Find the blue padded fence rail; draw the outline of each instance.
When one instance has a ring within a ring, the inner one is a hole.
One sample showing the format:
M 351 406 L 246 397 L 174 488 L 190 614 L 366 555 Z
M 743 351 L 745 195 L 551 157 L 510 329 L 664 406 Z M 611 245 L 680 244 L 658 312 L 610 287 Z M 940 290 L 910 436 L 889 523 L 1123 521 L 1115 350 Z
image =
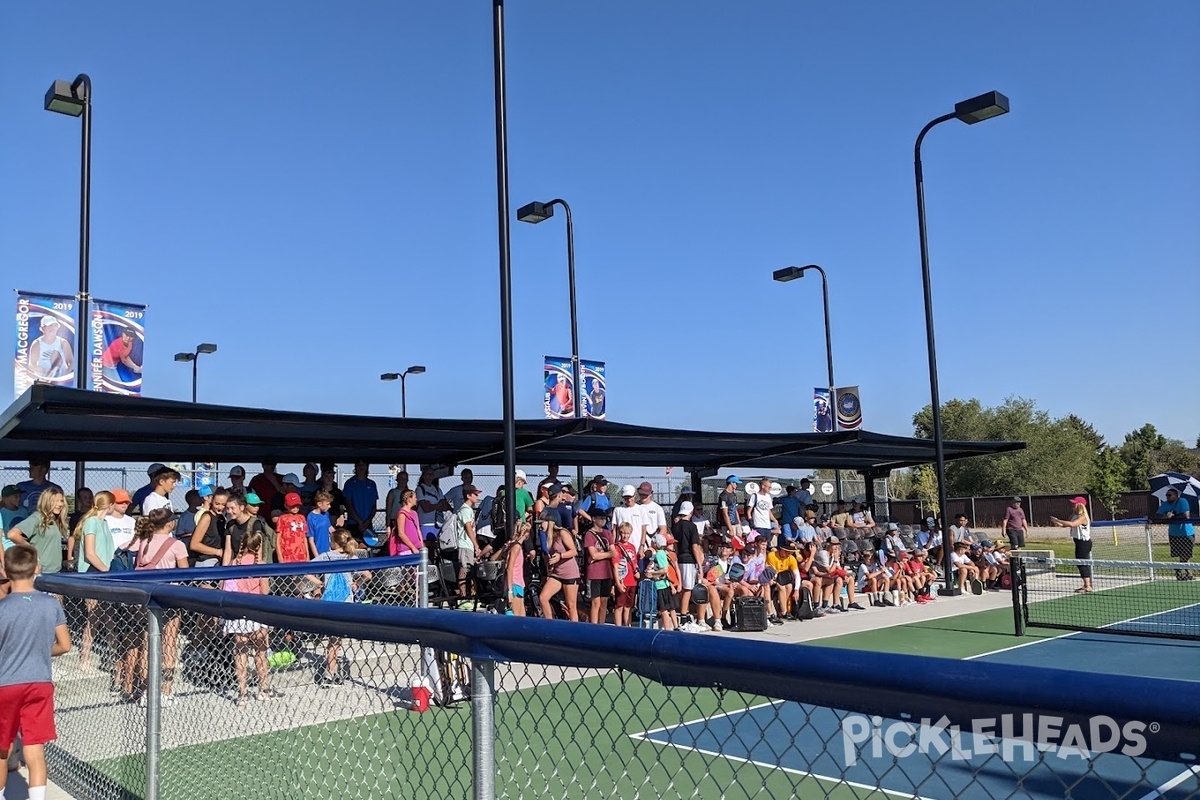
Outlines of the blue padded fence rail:
M 1156 723 L 1159 731 L 1147 735 L 1146 757 L 1195 764 L 1200 754 L 1200 682 L 1096 674 L 1014 665 L 721 638 L 717 647 L 712 638 L 679 632 L 633 629 L 477 613 L 307 601 L 273 596 L 252 596 L 158 583 L 92 582 L 52 575 L 38 578 L 39 590 L 122 603 L 137 594 L 143 604 L 233 618 L 245 617 L 270 626 L 334 636 L 425 646 L 486 660 L 600 669 L 619 668 L 668 686 L 713 687 L 915 722 L 943 718 L 970 731 L 975 720 L 995 720 L 1011 715 L 1032 714 L 1035 732 L 1047 718 L 1061 718 L 1055 726 L 1061 736 L 1074 724 L 1086 731 L 1095 717 L 1109 717 L 1122 726 L 1129 722 Z
M 420 565 L 421 559 L 419 555 L 404 556 L 287 563 L 280 563 L 180 569 L 148 569 L 118 572 L 60 573 L 63 578 L 91 583 L 97 581 L 119 581 L 135 583 L 170 583 L 216 581 L 240 578 L 298 576 L 353 571 L 375 571 L 392 568 Z

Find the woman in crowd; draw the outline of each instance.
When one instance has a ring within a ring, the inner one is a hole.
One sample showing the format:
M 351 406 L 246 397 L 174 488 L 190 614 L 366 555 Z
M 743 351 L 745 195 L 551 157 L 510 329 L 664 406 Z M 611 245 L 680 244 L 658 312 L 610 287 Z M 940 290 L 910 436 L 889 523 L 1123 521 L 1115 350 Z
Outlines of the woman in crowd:
M 560 590 L 563 592 L 568 620 L 578 621 L 577 603 L 580 577 L 580 570 L 577 558 L 578 548 L 572 530 L 559 526 L 554 528 L 548 560 L 548 574 L 539 598 L 543 619 L 554 619 L 551 601 Z
M 173 536 L 176 523 L 175 516 L 169 507 L 159 507 L 138 519 L 135 527 L 136 569 L 141 570 L 188 568 L 187 546 Z M 168 609 L 163 613 L 162 646 L 162 691 L 163 703 L 169 705 L 173 700 L 172 690 L 178 659 L 178 642 L 182 612 L 178 609 Z M 139 669 L 142 683 L 146 684 L 147 670 L 146 652 L 143 644 L 139 661 Z M 142 698 L 143 704 L 146 696 L 144 692 Z M 152 689 L 146 686 L 147 693 Z
M 106 521 L 107 515 L 113 501 L 113 494 L 107 491 L 102 491 L 95 494 L 92 506 L 83 516 L 71 537 L 79 542 L 79 554 L 76 560 L 77 572 L 107 572 L 115 552 L 115 546 Z M 94 630 L 102 624 L 98 615 L 99 602 L 94 599 L 85 599 L 86 615 L 80 643 L 80 656 L 79 667 L 81 671 L 92 671 L 94 667 L 91 662 Z
M 419 516 L 416 510 L 417 500 L 415 491 L 406 488 L 401 495 L 399 508 L 393 520 L 392 533 L 389 539 L 389 555 L 394 556 L 419 553 L 422 540 Z
M 509 612 L 515 616 L 525 616 L 525 562 L 524 545 L 533 527 L 527 521 L 521 521 L 517 525 L 512 537 L 503 547 L 501 558 L 505 566 L 505 590 Z
M 237 705 L 242 706 L 248 702 L 247 683 L 247 655 L 253 650 L 259 687 L 258 698 L 262 700 L 280 696 L 278 692 L 270 688 L 269 671 L 267 652 L 269 644 L 269 630 L 265 625 L 249 619 L 227 619 L 224 624 L 224 633 L 234 636 L 234 664 L 238 688 Z M 222 560 L 224 566 L 249 566 L 263 563 L 263 533 L 253 527 L 242 536 L 236 555 L 232 552 L 231 537 L 225 536 Z M 222 590 L 251 594 L 264 595 L 269 594 L 269 579 L 265 577 L 248 577 L 222 581 Z
M 1051 516 L 1050 521 L 1054 526 L 1070 528 L 1072 538 L 1074 542 L 1074 557 L 1079 560 L 1090 560 L 1092 552 L 1092 542 L 1090 534 L 1090 517 L 1087 510 L 1086 499 L 1082 497 L 1076 497 L 1071 500 L 1072 506 L 1072 518 L 1066 521 Z M 1093 591 L 1091 565 L 1081 564 L 1078 569 L 1082 582 L 1082 586 L 1076 589 L 1075 593 L 1089 593 Z

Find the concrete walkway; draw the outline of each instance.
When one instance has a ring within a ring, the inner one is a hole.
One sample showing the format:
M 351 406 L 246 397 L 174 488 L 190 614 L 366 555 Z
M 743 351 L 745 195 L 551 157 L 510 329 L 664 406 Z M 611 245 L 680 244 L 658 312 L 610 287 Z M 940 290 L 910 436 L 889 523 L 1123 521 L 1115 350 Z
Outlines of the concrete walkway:
M 5 792 L 5 800 L 28 800 L 28 790 L 26 780 L 27 770 L 23 768 L 18 771 L 8 773 Z M 48 800 L 72 800 L 71 796 L 53 784 L 48 782 L 46 796 Z

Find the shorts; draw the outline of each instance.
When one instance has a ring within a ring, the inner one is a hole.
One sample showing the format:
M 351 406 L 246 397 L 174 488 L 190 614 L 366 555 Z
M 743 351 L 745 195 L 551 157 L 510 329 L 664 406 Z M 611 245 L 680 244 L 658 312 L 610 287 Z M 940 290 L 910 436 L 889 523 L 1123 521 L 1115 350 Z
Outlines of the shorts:
M 548 577 L 558 582 L 563 586 L 575 586 L 579 584 L 580 580 L 579 578 L 560 578 L 552 574 Z
M 614 581 L 611 577 L 604 579 L 591 579 L 588 581 L 589 595 L 592 600 L 600 598 L 608 599 L 612 593 Z
M 242 618 L 244 619 L 230 619 L 225 621 L 223 628 L 225 634 L 242 635 L 246 635 L 254 633 L 260 630 L 265 630 L 266 626 L 255 621 Z
M 525 587 L 523 586 L 513 585 L 511 588 L 511 592 L 514 599 L 523 599 L 525 596 Z
M 0 686 L 0 741 L 5 749 L 14 742 L 19 731 L 24 745 L 42 745 L 53 741 L 57 738 L 54 717 L 54 687 L 51 681 Z
M 457 555 L 460 568 L 464 568 L 472 566 L 476 563 L 475 549 L 471 546 L 463 547 L 460 546 L 457 551 Z
M 679 563 L 678 566 L 682 588 L 685 591 L 693 589 L 697 583 L 698 569 L 698 565 L 691 563 Z
M 630 586 L 616 596 L 615 608 L 622 609 L 631 609 L 635 606 L 637 597 L 637 587 L 636 586 Z
M 1187 536 L 1168 536 L 1170 557 L 1184 561 L 1190 561 L 1192 557 L 1194 549 L 1194 538 Z
M 790 571 L 783 571 L 778 574 L 776 578 L 776 583 L 781 586 L 788 586 L 792 585 L 794 574 Z
M 669 586 L 668 588 L 657 590 L 658 610 L 659 612 L 675 610 L 675 596 Z

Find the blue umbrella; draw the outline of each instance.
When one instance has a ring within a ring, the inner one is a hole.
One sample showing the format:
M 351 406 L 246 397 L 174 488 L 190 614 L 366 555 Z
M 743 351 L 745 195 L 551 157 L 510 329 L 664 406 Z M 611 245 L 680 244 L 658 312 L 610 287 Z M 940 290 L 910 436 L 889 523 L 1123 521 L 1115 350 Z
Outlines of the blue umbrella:
M 1175 489 L 1181 497 L 1189 497 L 1188 503 L 1194 508 L 1200 505 L 1200 479 L 1187 474 L 1176 472 L 1166 472 L 1149 478 L 1149 484 L 1152 495 L 1161 501 L 1165 501 L 1168 489 Z

